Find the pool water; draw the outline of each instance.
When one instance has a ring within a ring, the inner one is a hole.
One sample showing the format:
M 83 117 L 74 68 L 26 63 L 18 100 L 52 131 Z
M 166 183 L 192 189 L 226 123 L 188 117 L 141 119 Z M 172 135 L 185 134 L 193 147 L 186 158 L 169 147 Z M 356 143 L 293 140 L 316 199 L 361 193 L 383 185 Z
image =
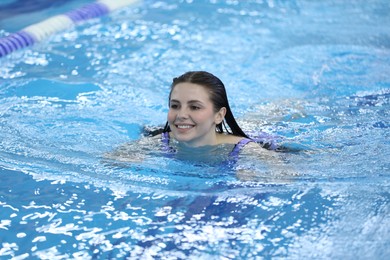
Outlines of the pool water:
M 316 2 L 310 1 L 144 1 L 54 35 L 46 41 L 13 53 L 0 59 L 0 258 L 31 259 L 65 259 L 69 258 L 98 259 L 255 259 L 259 258 L 384 259 L 390 254 L 390 148 L 389 144 L 390 78 L 390 30 L 389 3 L 385 0 Z M 171 79 L 189 70 L 207 70 L 220 77 L 226 86 L 232 109 L 241 126 L 248 132 L 266 132 L 275 137 L 279 145 L 290 148 L 289 152 L 275 153 L 298 174 L 289 176 L 269 172 L 254 154 L 239 158 L 239 167 L 245 167 L 253 173 L 249 178 L 239 178 L 235 166 L 224 167 L 172 158 L 153 152 L 141 162 L 108 162 L 102 157 L 121 145 L 142 138 L 144 126 L 160 126 L 166 122 L 167 100 Z M 21 29 L 28 17 L 51 16 L 54 10 L 42 9 L 23 14 L 19 25 L 1 22 L 0 37 Z M 75 0 L 56 8 L 65 12 L 77 5 Z

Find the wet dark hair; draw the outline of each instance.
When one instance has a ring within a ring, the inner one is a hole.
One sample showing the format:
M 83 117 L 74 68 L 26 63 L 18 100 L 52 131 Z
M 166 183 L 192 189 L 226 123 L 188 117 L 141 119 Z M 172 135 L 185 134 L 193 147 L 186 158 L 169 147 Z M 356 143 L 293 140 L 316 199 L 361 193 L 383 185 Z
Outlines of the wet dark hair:
M 208 72 L 204 71 L 189 71 L 178 77 L 174 78 L 171 87 L 171 91 L 169 95 L 169 101 L 171 96 L 172 91 L 177 84 L 182 83 L 191 83 L 203 86 L 210 94 L 210 98 L 213 104 L 215 112 L 218 112 L 222 107 L 226 107 L 226 114 L 224 119 L 221 123 L 216 125 L 216 131 L 220 133 L 224 133 L 224 128 L 226 132 L 234 135 L 248 138 L 248 137 L 239 126 L 236 121 L 230 108 L 225 87 L 223 83 L 219 78 Z M 162 132 L 170 132 L 170 128 L 168 122 L 167 122 Z M 230 130 L 225 126 L 225 120 Z

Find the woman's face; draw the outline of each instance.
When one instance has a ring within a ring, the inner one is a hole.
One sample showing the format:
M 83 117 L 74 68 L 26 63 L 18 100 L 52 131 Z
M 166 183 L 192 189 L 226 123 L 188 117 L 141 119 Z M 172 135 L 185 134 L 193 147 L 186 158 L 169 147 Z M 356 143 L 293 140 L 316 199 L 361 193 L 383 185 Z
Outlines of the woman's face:
M 221 108 L 219 112 L 214 112 L 214 106 L 210 99 L 209 94 L 203 86 L 191 83 L 178 83 L 173 89 L 171 93 L 169 110 L 168 115 L 168 121 L 174 138 L 178 141 L 194 147 L 216 144 L 216 124 L 221 123 L 225 115 L 226 108 Z

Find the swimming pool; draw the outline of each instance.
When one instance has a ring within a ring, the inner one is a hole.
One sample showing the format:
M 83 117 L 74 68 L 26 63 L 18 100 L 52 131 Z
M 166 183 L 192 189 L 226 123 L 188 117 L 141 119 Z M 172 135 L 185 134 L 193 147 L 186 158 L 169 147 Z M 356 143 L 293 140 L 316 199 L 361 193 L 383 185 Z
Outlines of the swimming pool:
M 48 259 L 81 258 L 246 259 L 265 258 L 384 259 L 389 254 L 390 230 L 389 156 L 390 42 L 389 16 L 390 4 L 386 1 L 335 1 L 324 3 L 309 1 L 145 1 L 54 35 L 46 41 L 0 58 L 0 257 L 22 259 L 35 258 Z M 170 80 L 186 70 L 209 70 L 221 78 L 226 85 L 233 112 L 245 130 L 266 132 L 278 137 L 278 142 L 297 151 L 279 154 L 290 166 L 298 171 L 299 176 L 275 176 L 263 170 L 250 155 L 241 162 L 256 172 L 257 178 L 246 181 L 236 178 L 234 169 L 221 169 L 212 165 L 193 163 L 153 155 L 141 163 L 106 164 L 102 159 L 103 154 L 126 142 L 141 138 L 143 127 L 165 124 Z M 0 37 L 21 28 L 13 24 L 11 28 L 3 27 Z M 77 5 L 70 1 L 59 9 L 64 12 Z M 39 14 L 52 15 L 51 9 L 44 9 Z M 25 20 L 37 13 L 24 13 Z

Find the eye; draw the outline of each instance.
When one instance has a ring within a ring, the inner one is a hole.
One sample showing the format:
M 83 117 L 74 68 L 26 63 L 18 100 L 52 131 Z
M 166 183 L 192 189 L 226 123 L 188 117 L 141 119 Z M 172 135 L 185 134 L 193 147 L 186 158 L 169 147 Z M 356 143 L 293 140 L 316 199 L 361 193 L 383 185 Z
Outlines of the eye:
M 189 109 L 193 110 L 197 110 L 201 109 L 199 106 L 193 105 L 189 107 L 191 108 Z
M 171 104 L 170 107 L 172 109 L 178 109 L 179 106 L 176 104 Z

